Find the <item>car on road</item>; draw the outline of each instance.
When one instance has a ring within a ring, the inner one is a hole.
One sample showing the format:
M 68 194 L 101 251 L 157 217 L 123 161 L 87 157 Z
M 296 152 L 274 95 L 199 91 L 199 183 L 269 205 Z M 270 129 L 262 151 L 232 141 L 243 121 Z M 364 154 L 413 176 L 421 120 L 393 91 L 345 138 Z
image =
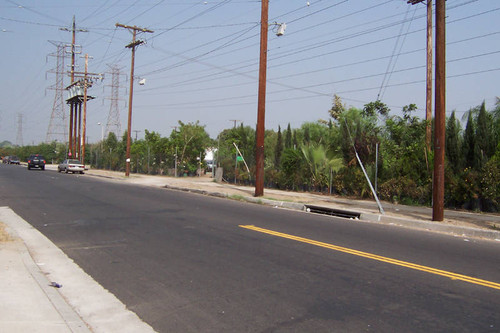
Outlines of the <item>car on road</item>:
M 58 165 L 58 172 L 62 172 L 64 171 L 66 173 L 70 172 L 74 173 L 77 172 L 81 174 L 83 174 L 85 169 L 85 165 L 80 162 L 79 160 L 75 159 L 67 159 Z
M 44 157 L 42 155 L 38 154 L 32 154 L 28 159 L 28 170 L 32 169 L 33 168 L 38 168 L 42 170 L 45 170 L 45 166 L 46 162 Z
M 8 164 L 15 164 L 20 165 L 20 161 L 19 157 L 15 156 L 9 156 Z

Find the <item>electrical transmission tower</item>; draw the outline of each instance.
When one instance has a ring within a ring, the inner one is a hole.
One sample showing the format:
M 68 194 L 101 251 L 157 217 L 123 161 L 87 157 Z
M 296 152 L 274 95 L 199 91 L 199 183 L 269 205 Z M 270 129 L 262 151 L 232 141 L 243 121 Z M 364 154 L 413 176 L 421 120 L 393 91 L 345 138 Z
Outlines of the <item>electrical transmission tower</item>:
M 55 91 L 52 112 L 46 136 L 46 142 L 49 143 L 55 140 L 61 142 L 65 142 L 67 138 L 67 129 L 64 97 L 65 85 L 64 87 L 65 59 L 67 56 L 65 50 L 65 44 L 61 42 L 56 42 L 50 41 L 53 45 L 57 47 L 57 51 L 48 55 L 56 58 L 56 67 L 48 71 L 56 75 L 56 83 L 48 88 Z
M 115 65 L 108 65 L 110 68 L 110 72 L 106 73 L 111 75 L 111 85 L 106 85 L 111 87 L 111 96 L 105 98 L 110 100 L 110 107 L 107 121 L 106 130 L 106 137 L 111 132 L 115 133 L 117 137 L 121 137 L 120 109 L 119 111 L 119 101 L 122 100 L 119 96 L 120 90 L 120 76 L 123 75 L 120 70 L 120 68 Z
M 18 112 L 17 118 L 18 116 L 18 124 L 17 128 L 16 145 L 18 146 L 22 146 L 24 145 L 23 140 L 22 126 L 23 124 L 23 114 L 19 113 Z

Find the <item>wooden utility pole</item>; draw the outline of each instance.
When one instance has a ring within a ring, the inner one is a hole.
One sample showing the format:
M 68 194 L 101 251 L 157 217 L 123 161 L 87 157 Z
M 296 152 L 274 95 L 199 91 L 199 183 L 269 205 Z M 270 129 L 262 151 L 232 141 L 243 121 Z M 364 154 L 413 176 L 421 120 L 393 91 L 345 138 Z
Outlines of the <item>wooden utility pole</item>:
M 444 171 L 445 149 L 445 126 L 446 88 L 446 64 L 445 45 L 446 41 L 445 28 L 445 0 L 437 0 L 436 5 L 436 42 L 435 40 L 436 56 L 435 85 L 435 124 L 434 147 L 434 167 L 433 190 L 433 221 L 443 221 L 444 217 Z
M 241 120 L 231 119 L 228 121 L 233 122 L 233 128 L 237 128 L 236 127 L 237 122 L 241 122 Z
M 71 54 L 72 59 L 71 66 L 71 83 L 75 82 L 74 81 L 75 63 L 75 49 L 76 33 L 76 29 L 75 16 L 73 16 L 72 29 L 72 35 Z
M 69 156 L 73 158 L 75 157 L 77 148 L 76 139 L 77 131 L 76 127 L 77 111 L 81 105 L 77 103 L 70 103 L 70 113 L 69 136 L 68 140 L 69 146 Z M 76 47 L 75 43 L 76 39 L 76 32 L 88 32 L 84 29 L 76 29 L 75 16 L 73 16 L 72 25 L 71 29 L 65 28 L 59 28 L 63 31 L 68 31 L 72 33 L 71 54 L 71 70 L 70 74 L 71 80 L 72 85 L 75 81 L 75 63 Z M 74 117 L 75 122 L 72 121 Z
M 433 26 L 432 13 L 432 0 L 427 0 L 427 69 L 426 92 L 426 119 L 427 123 L 426 128 L 426 141 L 427 151 L 430 152 L 431 148 L 432 128 L 431 124 L 432 118 L 432 53 L 433 49 L 432 42 L 432 30 Z
M 256 136 L 256 172 L 255 195 L 256 197 L 263 196 L 264 192 L 264 147 L 265 125 L 265 113 L 266 91 L 267 61 L 268 22 L 268 14 L 269 0 L 262 0 L 261 19 L 260 59 L 259 72 L 258 108 Z
M 71 105 L 70 124 L 70 134 L 73 130 L 72 140 L 70 140 L 70 151 L 67 156 L 70 158 L 78 159 L 83 163 L 85 163 L 86 118 L 87 110 L 87 101 L 95 98 L 88 95 L 88 88 L 92 86 L 92 79 L 97 78 L 101 79 L 103 78 L 102 74 L 92 73 L 88 73 L 88 53 L 85 56 L 85 72 L 74 72 L 75 78 L 79 79 L 66 88 L 69 92 L 70 98 L 66 100 Z M 82 103 L 83 105 L 83 116 L 82 113 Z
M 140 130 L 134 130 L 135 134 L 135 141 L 137 141 L 138 137 L 138 132 L 139 134 Z
M 132 31 L 133 37 L 132 42 L 125 47 L 130 48 L 132 52 L 131 59 L 130 81 L 128 118 L 127 135 L 126 161 L 126 167 L 125 176 L 128 177 L 130 173 L 130 157 L 131 135 L 132 106 L 133 94 L 134 68 L 135 58 L 135 51 L 136 47 L 144 43 L 143 41 L 139 40 L 136 41 L 136 35 L 137 31 L 144 32 L 153 33 L 154 31 L 139 27 L 135 26 L 130 26 L 116 23 L 115 27 L 120 27 L 125 28 Z
M 82 155 L 80 159 L 80 160 L 84 165 L 85 163 L 85 148 L 86 128 L 86 124 L 87 102 L 87 97 L 88 79 L 87 74 L 88 76 L 88 58 L 89 58 L 88 54 L 85 54 L 85 64 L 84 85 L 84 90 L 83 111 L 83 124 L 82 135 L 83 139 L 82 146 Z
M 432 53 L 433 49 L 432 42 L 432 30 L 433 26 L 432 19 L 432 0 L 427 0 L 427 65 L 426 88 L 426 119 L 427 123 L 426 130 L 426 144 L 427 152 L 430 152 L 431 148 L 432 128 L 431 124 L 432 118 Z M 413 5 L 425 2 L 423 0 L 407 0 L 407 3 Z
M 446 43 L 445 0 L 437 0 L 436 5 L 436 38 L 435 42 L 436 58 L 435 83 L 435 118 L 434 141 L 434 159 L 433 182 L 433 212 L 432 221 L 443 221 L 444 217 L 444 173 L 445 151 L 446 94 Z M 426 130 L 426 141 L 427 149 L 430 150 L 431 133 L 432 101 L 432 0 L 427 0 L 427 71 L 426 104 L 426 119 L 428 122 Z M 425 0 L 408 0 L 407 3 L 412 5 L 421 3 Z

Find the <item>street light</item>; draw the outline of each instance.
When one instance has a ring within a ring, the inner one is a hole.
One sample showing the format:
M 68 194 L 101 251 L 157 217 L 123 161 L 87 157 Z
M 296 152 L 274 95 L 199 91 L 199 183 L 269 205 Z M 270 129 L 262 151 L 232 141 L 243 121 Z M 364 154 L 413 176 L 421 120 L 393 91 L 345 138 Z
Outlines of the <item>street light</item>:
M 103 124 L 100 122 L 96 123 L 100 126 L 101 126 L 101 138 L 100 147 L 101 155 L 103 155 L 103 139 L 104 135 L 103 128 Z M 99 168 L 99 160 L 100 159 L 96 158 L 96 167 Z
M 96 123 L 100 126 L 101 126 L 101 142 L 103 141 L 104 133 L 103 124 L 100 122 Z

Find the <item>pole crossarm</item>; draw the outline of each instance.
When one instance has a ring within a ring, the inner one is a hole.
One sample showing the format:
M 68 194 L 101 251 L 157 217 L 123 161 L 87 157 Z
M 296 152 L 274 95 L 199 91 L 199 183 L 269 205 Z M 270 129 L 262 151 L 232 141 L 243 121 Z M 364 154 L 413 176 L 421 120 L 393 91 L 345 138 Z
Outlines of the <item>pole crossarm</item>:
M 144 43 L 145 42 L 141 40 L 137 40 L 137 41 L 131 43 L 125 46 L 127 48 L 133 48 L 140 45 Z
M 132 30 L 143 32 L 153 33 L 155 31 L 135 26 L 131 26 L 118 23 L 115 24 L 116 27 L 120 27 Z

